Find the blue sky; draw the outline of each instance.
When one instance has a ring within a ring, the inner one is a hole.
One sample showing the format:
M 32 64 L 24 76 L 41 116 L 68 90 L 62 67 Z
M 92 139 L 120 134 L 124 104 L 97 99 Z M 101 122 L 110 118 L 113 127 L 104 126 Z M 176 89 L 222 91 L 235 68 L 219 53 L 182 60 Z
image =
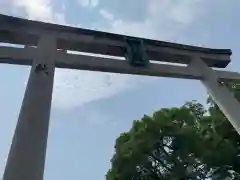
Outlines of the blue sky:
M 139 119 L 145 114 L 150 114 L 154 111 L 164 107 L 181 106 L 185 101 L 195 99 L 204 103 L 207 96 L 205 89 L 200 82 L 187 80 L 134 76 L 93 72 L 61 70 L 57 69 L 55 79 L 47 155 L 45 175 L 45 180 L 56 179 L 60 180 L 71 179 L 94 179 L 103 180 L 106 172 L 110 166 L 109 162 L 114 150 L 114 141 L 120 133 L 129 129 L 134 119 Z M 231 48 L 233 52 L 232 61 L 227 69 L 240 71 L 240 53 L 239 49 L 240 43 L 240 26 L 239 22 L 240 14 L 240 1 L 236 0 L 150 0 L 49 0 L 0 0 L 0 12 L 6 14 L 32 19 L 106 31 L 143 37 L 215 48 Z M 0 73 L 1 92 L 0 97 L 1 119 L 0 134 L 0 176 L 2 175 L 19 111 L 29 71 L 29 67 L 0 64 Z

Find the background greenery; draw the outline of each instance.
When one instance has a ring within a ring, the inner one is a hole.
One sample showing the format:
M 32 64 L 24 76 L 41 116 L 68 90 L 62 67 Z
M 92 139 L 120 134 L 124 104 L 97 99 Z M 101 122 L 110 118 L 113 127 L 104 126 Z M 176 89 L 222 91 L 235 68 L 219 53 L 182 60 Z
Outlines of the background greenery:
M 130 130 L 121 134 L 116 140 L 115 149 L 115 153 L 111 160 L 112 168 L 106 173 L 106 180 L 182 180 L 199 179 L 204 180 L 212 179 L 216 180 L 231 179 L 235 180 L 240 179 L 240 139 L 238 134 L 211 98 L 209 97 L 207 100 L 209 106 L 206 110 L 203 105 L 195 101 L 188 102 L 181 107 L 165 108 L 161 109 L 150 116 L 144 115 L 141 120 L 135 120 Z M 240 98 L 240 85 L 230 84 L 228 86 L 238 99 Z

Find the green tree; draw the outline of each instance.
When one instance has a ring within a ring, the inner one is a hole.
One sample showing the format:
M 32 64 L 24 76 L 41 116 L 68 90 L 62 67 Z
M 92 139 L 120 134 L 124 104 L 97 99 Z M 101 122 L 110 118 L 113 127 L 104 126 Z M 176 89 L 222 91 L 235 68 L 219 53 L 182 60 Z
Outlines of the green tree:
M 234 129 L 211 99 L 209 99 L 210 107 L 208 111 L 208 115 L 206 115 L 206 111 L 203 106 L 195 101 L 189 102 L 178 108 L 164 108 L 156 112 L 151 116 L 146 115 L 140 120 L 135 120 L 131 128 L 128 132 L 123 133 L 116 139 L 115 150 L 115 154 L 111 160 L 112 166 L 106 175 L 106 180 L 156 180 L 207 179 L 240 179 L 240 164 L 239 137 Z

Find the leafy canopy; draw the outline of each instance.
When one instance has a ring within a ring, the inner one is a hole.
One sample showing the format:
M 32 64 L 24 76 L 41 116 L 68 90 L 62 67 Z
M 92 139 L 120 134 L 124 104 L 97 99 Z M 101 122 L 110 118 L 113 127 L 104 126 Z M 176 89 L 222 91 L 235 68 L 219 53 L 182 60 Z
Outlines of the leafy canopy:
M 164 108 L 156 112 L 151 116 L 144 115 L 141 120 L 135 120 L 130 130 L 121 134 L 116 140 L 115 149 L 115 153 L 111 160 L 112 166 L 106 175 L 106 180 L 152 180 L 207 179 L 240 179 L 240 139 L 237 133 L 211 98 L 208 98 L 209 108 L 207 112 L 202 105 L 195 101 L 188 102 L 179 108 Z M 239 86 L 234 86 L 232 89 L 236 96 L 240 98 Z

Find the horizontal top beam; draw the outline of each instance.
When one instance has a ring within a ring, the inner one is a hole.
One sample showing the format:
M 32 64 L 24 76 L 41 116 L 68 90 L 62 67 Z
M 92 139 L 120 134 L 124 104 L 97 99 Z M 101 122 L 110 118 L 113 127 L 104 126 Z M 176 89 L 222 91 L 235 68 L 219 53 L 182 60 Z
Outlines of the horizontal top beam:
M 129 36 L 115 34 L 79 28 L 60 25 L 29 20 L 4 15 L 0 15 L 0 42 L 36 46 L 38 41 L 39 37 L 45 33 L 50 33 L 56 37 L 57 41 L 57 47 L 60 49 L 77 51 L 91 53 L 124 57 L 126 50 L 126 45 L 125 38 Z M 150 60 L 188 64 L 191 60 L 197 56 L 202 58 L 208 66 L 222 68 L 226 67 L 230 61 L 230 57 L 232 53 L 230 49 L 214 49 L 192 46 L 173 43 L 166 42 L 147 39 L 139 38 L 143 40 L 145 45 L 148 56 Z

